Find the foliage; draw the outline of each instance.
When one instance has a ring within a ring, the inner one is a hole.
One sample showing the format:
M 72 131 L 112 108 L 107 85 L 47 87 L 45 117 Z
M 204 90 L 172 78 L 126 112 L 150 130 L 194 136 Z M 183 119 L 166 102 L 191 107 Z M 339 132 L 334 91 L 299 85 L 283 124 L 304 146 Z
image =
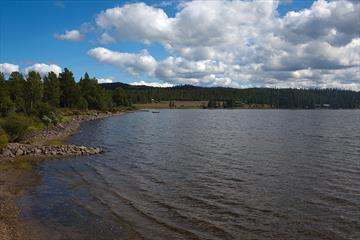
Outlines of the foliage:
M 73 73 L 66 68 L 65 67 L 64 72 L 60 73 L 59 79 L 60 81 L 61 96 L 60 97 L 60 106 L 63 107 L 76 107 L 80 97 L 80 91 L 77 85 L 73 76 Z
M 23 115 L 15 114 L 13 114 L 3 119 L 2 120 L 0 124 L 6 133 L 8 137 L 9 141 L 14 141 L 20 139 L 27 131 L 31 124 L 31 120 L 27 117 Z
M 0 74 L 0 116 L 6 116 L 10 114 L 13 111 L 15 107 L 13 103 L 10 99 L 10 95 L 8 89 L 7 84 L 5 80 L 4 76 L 1 72 Z
M 61 91 L 60 87 L 60 83 L 59 79 L 55 73 L 54 72 L 50 72 L 47 76 L 44 77 L 44 95 L 43 97 L 45 102 L 46 102 L 52 106 L 54 107 L 58 107 L 60 104 Z
M 77 104 L 77 108 L 81 110 L 88 110 L 88 104 L 87 100 L 83 97 L 80 97 L 80 98 Z
M 79 83 L 76 83 L 72 72 L 66 68 L 58 76 L 53 72 L 48 73 L 42 80 L 39 73 L 32 71 L 28 73 L 26 81 L 20 72 L 12 72 L 6 81 L 4 74 L 0 73 L 0 124 L 1 128 L 0 135 L 0 144 L 10 141 L 16 141 L 22 138 L 28 132 L 39 130 L 50 124 L 56 124 L 66 120 L 62 113 L 65 115 L 82 114 L 80 110 L 93 110 L 110 111 L 115 109 L 114 106 L 130 106 L 126 92 L 117 93 L 116 97 L 113 99 L 112 91 L 108 91 L 100 86 L 95 78 L 92 78 L 86 73 Z M 115 98 L 118 103 L 113 103 Z
M 0 98 L 0 116 L 7 116 L 13 112 L 15 108 L 15 104 L 11 101 L 9 97 L 2 97 L 4 98 Z
M 22 74 L 18 72 L 12 72 L 7 82 L 11 101 L 15 103 L 16 112 L 17 111 L 25 111 L 25 103 L 24 96 L 25 96 L 24 92 L 25 82 L 26 82 Z
M 45 128 L 45 125 L 46 123 L 36 116 L 26 116 L 28 119 L 30 123 L 30 125 L 27 130 L 26 133 L 28 132 L 32 132 L 41 130 Z
M 118 87 L 113 91 L 112 96 L 113 101 L 116 106 L 130 106 L 130 103 L 129 98 L 125 90 L 120 87 Z
M 126 92 L 130 102 L 135 103 L 149 103 L 153 101 L 169 101 L 173 100 L 182 101 L 226 101 L 230 103 L 239 103 L 248 104 L 267 105 L 272 108 L 299 108 L 297 109 L 315 108 L 324 104 L 330 104 L 330 108 L 360 108 L 360 92 L 336 89 L 282 89 L 260 88 L 239 89 L 218 87 L 212 88 L 190 86 L 188 85 L 169 88 L 158 88 L 143 86 L 133 86 L 120 83 L 115 83 L 111 84 L 103 84 L 104 88 L 115 91 L 119 86 Z
M 6 133 L 1 127 L 0 125 L 0 148 L 1 148 L 8 143 L 8 137 Z
M 36 107 L 37 111 L 36 114 L 46 125 L 51 124 L 56 124 L 61 122 L 63 118 L 62 114 L 54 107 L 46 103 L 40 102 L 42 103 L 38 103 Z
M 0 102 L 1 100 L 1 99 L 9 97 L 9 94 L 7 85 L 5 79 L 4 74 L 0 72 Z
M 25 96 L 26 108 L 27 112 L 31 112 L 34 108 L 35 104 L 39 103 L 42 99 L 43 95 L 43 84 L 40 77 L 39 73 L 32 71 L 30 72 L 29 72 L 27 80 L 24 86 L 25 92 Z

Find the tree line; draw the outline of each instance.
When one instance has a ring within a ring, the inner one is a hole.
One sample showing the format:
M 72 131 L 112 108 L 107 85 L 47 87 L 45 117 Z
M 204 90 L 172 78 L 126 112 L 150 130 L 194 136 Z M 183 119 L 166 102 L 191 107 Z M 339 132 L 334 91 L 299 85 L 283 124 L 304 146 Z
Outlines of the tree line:
M 19 72 L 12 72 L 6 81 L 4 74 L 0 73 L 0 112 L 1 116 L 7 116 L 13 112 L 22 113 L 29 115 L 33 115 L 45 108 L 75 108 L 84 110 L 91 109 L 107 111 L 119 106 L 129 106 L 130 103 L 125 91 L 120 88 L 110 91 L 102 88 L 95 78 L 91 78 L 87 73 L 77 82 L 76 82 L 72 72 L 66 68 L 58 76 L 55 72 L 50 72 L 42 79 L 39 73 L 33 71 L 29 72 L 26 78 Z
M 40 116 L 50 108 L 74 108 L 84 110 L 91 109 L 105 111 L 109 111 L 117 107 L 130 106 L 134 103 L 148 103 L 154 101 L 224 101 L 230 107 L 236 103 L 249 104 L 266 105 L 272 108 L 315 108 L 318 106 L 326 105 L 332 108 L 360 108 L 360 92 L 337 89 L 289 89 L 259 88 L 239 89 L 219 87 L 208 88 L 187 85 L 165 88 L 142 86 L 133 86 L 128 84 L 122 83 L 99 84 L 96 78 L 91 78 L 86 72 L 77 83 L 72 72 L 66 68 L 58 75 L 52 71 L 42 78 L 36 71 L 29 72 L 26 78 L 19 72 L 14 72 L 9 75 L 8 79 L 5 79 L 4 74 L 0 73 L 0 116 L 6 116 L 14 112 Z
M 219 87 L 214 87 L 210 88 L 204 87 L 199 87 L 187 85 L 168 88 L 158 88 L 143 86 L 133 86 L 122 83 L 101 84 L 106 89 L 115 89 L 119 87 L 123 88 L 126 92 L 129 99 L 132 103 L 147 103 L 155 100 L 160 101 L 179 101 L 183 100 L 190 101 L 226 101 L 230 107 L 232 103 L 236 103 L 266 105 L 272 108 L 282 108 L 299 109 L 316 108 L 327 105 L 331 108 L 342 108 L 347 109 L 356 108 L 360 108 L 360 92 L 337 89 L 287 89 L 265 88 L 257 88 L 239 89 Z
M 66 121 L 68 115 L 81 114 L 86 110 L 112 111 L 114 110 L 127 109 L 131 104 L 126 92 L 121 87 L 110 91 L 103 88 L 95 78 L 91 78 L 87 73 L 77 82 L 76 82 L 72 72 L 66 68 L 58 75 L 52 71 L 42 78 L 37 72 L 32 71 L 28 73 L 26 77 L 21 72 L 12 72 L 6 80 L 4 74 L 0 73 L 0 148 L 9 142 L 21 140 L 23 136 L 30 132 L 40 130 L 51 124 L 55 124 Z

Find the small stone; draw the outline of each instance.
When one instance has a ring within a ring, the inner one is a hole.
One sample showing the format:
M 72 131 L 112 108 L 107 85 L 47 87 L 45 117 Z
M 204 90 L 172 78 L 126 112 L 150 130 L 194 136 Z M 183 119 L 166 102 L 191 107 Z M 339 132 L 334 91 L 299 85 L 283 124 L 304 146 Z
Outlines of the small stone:
M 24 154 L 24 151 L 23 150 L 19 148 L 16 152 L 15 154 L 16 156 L 20 156 Z
M 35 154 L 41 154 L 42 153 L 41 149 L 35 149 Z

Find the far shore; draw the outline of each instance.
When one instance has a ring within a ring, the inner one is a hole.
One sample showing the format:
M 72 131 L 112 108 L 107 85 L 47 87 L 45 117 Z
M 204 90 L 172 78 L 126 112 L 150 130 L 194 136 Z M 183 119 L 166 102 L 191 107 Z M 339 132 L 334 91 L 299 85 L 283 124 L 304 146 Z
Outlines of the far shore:
M 313 107 L 303 108 L 295 108 L 275 107 L 268 104 L 243 104 L 236 106 L 229 107 L 225 107 L 223 101 L 217 101 L 217 105 L 210 107 L 208 105 L 209 101 L 192 101 L 176 100 L 174 101 L 155 101 L 147 103 L 139 103 L 133 104 L 136 108 L 144 110 L 149 109 L 205 109 L 214 110 L 219 109 L 224 110 L 222 109 L 233 110 L 348 110 L 346 109 L 352 110 L 356 110 L 360 109 L 360 108 L 334 108 L 325 104 L 326 106 Z

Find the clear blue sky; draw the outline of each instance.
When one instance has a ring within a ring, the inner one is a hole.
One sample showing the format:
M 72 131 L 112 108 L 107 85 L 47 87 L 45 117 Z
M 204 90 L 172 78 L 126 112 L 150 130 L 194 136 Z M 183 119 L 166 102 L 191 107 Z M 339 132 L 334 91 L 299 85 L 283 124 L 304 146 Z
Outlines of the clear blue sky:
M 83 31 L 83 24 L 87 23 L 95 27 L 95 18 L 101 11 L 118 6 L 123 6 L 124 1 L 31 1 L 12 1 L 2 0 L 0 3 L 0 63 L 9 63 L 19 65 L 21 69 L 36 63 L 57 64 L 63 68 L 67 67 L 74 72 L 77 79 L 86 71 L 92 76 L 100 78 L 107 78 L 112 77 L 114 81 L 131 82 L 140 80 L 159 81 L 159 79 L 154 78 L 149 80 L 149 75 L 134 76 L 130 74 L 125 70 L 110 64 L 105 64 L 98 61 L 88 55 L 88 50 L 99 47 L 105 47 L 117 52 L 138 53 L 143 49 L 147 49 L 150 55 L 152 55 L 157 61 L 161 61 L 171 55 L 163 46 L 161 43 L 155 41 L 150 44 L 144 44 L 139 41 L 132 41 L 118 40 L 117 42 L 104 45 L 97 41 L 99 35 Z M 312 5 L 313 0 L 285 0 L 276 8 L 280 18 L 285 15 L 288 11 L 299 11 L 303 9 L 308 8 Z M 165 1 L 143 1 L 148 5 L 163 9 L 169 17 L 174 17 L 179 10 L 176 4 L 171 4 Z M 53 34 L 61 34 L 68 30 L 74 29 L 80 30 L 85 37 L 83 41 L 67 41 L 56 39 Z M 127 3 L 134 3 L 140 1 L 127 1 Z

